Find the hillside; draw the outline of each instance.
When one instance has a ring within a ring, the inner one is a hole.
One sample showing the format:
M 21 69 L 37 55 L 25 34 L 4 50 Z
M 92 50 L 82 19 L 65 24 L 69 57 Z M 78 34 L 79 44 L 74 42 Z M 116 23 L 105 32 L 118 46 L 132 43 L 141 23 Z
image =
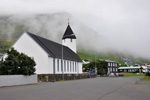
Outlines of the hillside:
M 119 64 L 124 65 L 125 61 L 131 60 L 132 61 L 137 64 L 139 64 L 150 63 L 150 60 L 142 58 L 136 58 L 132 56 L 127 55 L 118 53 L 98 53 L 94 54 L 94 52 L 89 52 L 85 50 L 79 50 L 77 54 L 79 55 L 81 59 L 85 59 L 94 60 L 96 59 L 105 60 L 117 61 Z
M 14 43 L 16 39 L 12 39 L 4 38 L 0 38 L 0 54 L 3 53 L 4 53 L 9 49 L 12 44 L 13 46 L 13 42 Z
M 86 59 L 95 60 L 95 59 L 108 60 L 108 59 L 114 61 L 116 61 L 123 65 L 125 61 L 130 60 L 131 60 L 136 63 L 139 64 L 150 63 L 150 60 L 145 59 L 141 58 L 134 58 L 133 56 L 123 55 L 125 54 L 113 53 L 108 53 L 110 52 L 106 53 L 95 53 L 93 50 L 93 52 L 86 50 L 82 50 L 84 49 L 80 50 L 80 48 L 77 53 L 80 58 L 82 59 Z M 0 53 L 5 53 L 15 41 L 16 39 L 0 38 Z
M 56 42 L 61 43 L 61 39 L 64 32 L 67 26 L 66 17 L 70 16 L 70 18 L 74 20 L 71 21 L 71 26 L 75 34 L 78 38 L 77 44 L 78 54 L 79 55 L 81 59 L 88 59 L 93 60 L 91 59 L 111 60 L 116 61 L 122 64 L 124 64 L 125 61 L 130 60 L 131 60 L 138 64 L 150 63 L 150 60 L 149 60 L 142 58 L 136 58 L 132 55 L 134 54 L 129 54 L 125 53 L 125 54 L 117 52 L 118 51 L 114 51 L 118 49 L 115 48 L 115 49 L 110 48 L 115 45 L 110 45 L 108 39 L 102 35 L 100 34 L 103 32 L 99 33 L 98 33 L 94 30 L 87 26 L 88 25 L 83 24 L 71 16 L 70 14 L 66 13 L 55 13 L 53 14 L 47 15 L 49 14 L 43 14 L 26 17 L 20 16 L 0 16 L 0 53 L 5 53 L 8 49 L 16 40 L 20 35 L 21 33 L 25 31 L 33 33 L 38 35 Z M 123 51 L 122 51 L 120 52 L 125 52 Z

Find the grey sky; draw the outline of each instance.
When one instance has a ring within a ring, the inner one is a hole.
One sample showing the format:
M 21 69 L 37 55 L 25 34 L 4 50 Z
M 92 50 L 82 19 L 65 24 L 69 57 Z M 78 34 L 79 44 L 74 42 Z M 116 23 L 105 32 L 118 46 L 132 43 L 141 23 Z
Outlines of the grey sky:
M 127 51 L 134 54 L 135 55 L 150 58 L 150 51 L 149 53 L 150 47 L 150 15 L 150 0 L 0 0 L 0 16 L 9 15 L 25 15 L 27 16 L 31 14 L 51 13 L 60 12 L 66 12 L 72 14 L 72 16 L 98 33 L 104 36 L 109 40 L 109 45 L 110 43 L 111 47 L 119 51 Z

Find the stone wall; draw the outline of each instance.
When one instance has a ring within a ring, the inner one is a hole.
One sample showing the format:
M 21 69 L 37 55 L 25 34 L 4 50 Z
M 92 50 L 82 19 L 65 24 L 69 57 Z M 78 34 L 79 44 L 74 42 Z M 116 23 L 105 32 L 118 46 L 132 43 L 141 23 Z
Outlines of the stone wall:
M 62 75 L 63 74 L 39 74 L 38 77 L 38 81 L 41 82 L 53 82 L 63 80 Z M 91 74 L 88 73 L 84 74 L 64 74 L 64 80 L 72 80 L 83 79 L 90 78 L 94 78 L 97 76 L 95 74 Z

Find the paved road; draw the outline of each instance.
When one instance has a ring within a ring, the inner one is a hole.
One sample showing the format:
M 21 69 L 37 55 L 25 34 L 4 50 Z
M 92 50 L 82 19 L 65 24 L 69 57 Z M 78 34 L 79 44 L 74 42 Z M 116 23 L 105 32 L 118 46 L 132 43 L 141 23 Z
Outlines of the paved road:
M 10 87 L 6 87 L 0 88 L 0 100 L 150 100 L 150 82 L 144 83 L 146 82 L 139 81 L 140 79 L 140 77 L 101 77 L 97 78 L 89 79 L 70 81 L 61 82 L 57 82 L 51 83 L 52 82 L 46 83 L 40 83 L 33 85 L 18 86 Z

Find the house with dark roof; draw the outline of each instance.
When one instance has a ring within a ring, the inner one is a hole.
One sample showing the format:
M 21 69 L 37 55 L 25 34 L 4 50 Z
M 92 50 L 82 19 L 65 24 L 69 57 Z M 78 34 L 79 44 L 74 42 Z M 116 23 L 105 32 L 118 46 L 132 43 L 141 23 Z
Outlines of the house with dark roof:
M 135 63 L 131 61 L 127 61 L 124 63 L 128 66 L 134 66 L 135 64 Z
M 76 53 L 76 37 L 71 28 L 69 24 L 62 38 L 62 44 L 57 43 L 39 36 L 28 32 L 24 32 L 14 44 L 12 47 L 13 47 L 18 51 L 27 54 L 28 56 L 33 57 L 36 63 L 36 67 L 35 65 L 36 70 L 36 74 L 63 74 L 61 73 L 68 74 L 81 74 L 82 72 L 82 61 Z

